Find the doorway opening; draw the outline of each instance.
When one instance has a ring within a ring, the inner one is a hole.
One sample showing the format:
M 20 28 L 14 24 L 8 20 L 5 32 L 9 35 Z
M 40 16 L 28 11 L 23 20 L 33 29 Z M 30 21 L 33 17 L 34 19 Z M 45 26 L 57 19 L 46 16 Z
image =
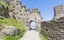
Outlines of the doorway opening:
M 31 21 L 30 24 L 30 30 L 36 30 L 36 26 L 37 26 L 35 21 Z

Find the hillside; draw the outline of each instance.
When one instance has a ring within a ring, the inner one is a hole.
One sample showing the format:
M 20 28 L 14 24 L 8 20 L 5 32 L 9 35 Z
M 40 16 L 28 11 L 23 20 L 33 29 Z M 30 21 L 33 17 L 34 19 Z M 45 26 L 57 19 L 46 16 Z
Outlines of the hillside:
M 2 17 L 1 19 L 0 17 L 0 25 L 5 26 L 14 26 L 21 31 L 20 32 L 17 36 L 7 36 L 3 37 L 6 39 L 4 40 L 17 40 L 21 37 L 22 37 L 25 31 L 26 31 L 22 23 L 17 20 L 16 20 L 12 18 L 6 18 Z

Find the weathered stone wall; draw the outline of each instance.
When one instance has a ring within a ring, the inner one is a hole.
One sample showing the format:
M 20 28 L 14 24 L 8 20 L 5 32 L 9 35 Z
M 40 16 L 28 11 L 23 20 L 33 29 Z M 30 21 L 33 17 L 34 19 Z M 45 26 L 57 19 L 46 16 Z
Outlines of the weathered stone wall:
M 56 20 L 62 17 L 64 17 L 64 14 L 63 5 L 58 5 L 60 6 L 55 6 L 54 9 L 54 20 Z
M 26 6 L 20 3 L 20 0 L 7 0 L 12 8 L 15 9 L 13 11 L 9 13 L 12 18 L 12 14 L 13 15 L 17 18 L 16 19 L 23 23 L 26 29 L 29 30 L 30 30 L 30 23 L 31 21 L 35 21 L 37 25 L 37 30 L 40 30 L 41 26 L 40 23 L 41 25 L 42 19 L 42 18 L 38 9 L 36 8 L 32 9 L 32 11 L 29 10 L 31 9 L 26 8 Z
M 41 29 L 42 27 L 41 32 L 42 34 L 48 37 L 49 40 L 64 40 L 64 22 L 42 22 L 41 25 Z
M 64 12 L 61 4 L 60 6 L 56 6 L 54 9 L 54 17 L 52 21 L 48 21 L 44 22 L 41 23 L 41 33 L 46 36 L 48 36 L 46 37 L 50 40 L 64 40 Z

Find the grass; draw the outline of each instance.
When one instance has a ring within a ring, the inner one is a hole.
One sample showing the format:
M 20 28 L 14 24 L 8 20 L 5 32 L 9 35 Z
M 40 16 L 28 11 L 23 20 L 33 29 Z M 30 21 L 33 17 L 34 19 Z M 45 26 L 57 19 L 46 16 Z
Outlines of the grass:
M 48 40 L 47 37 L 43 36 L 45 35 L 40 34 L 40 36 L 41 40 Z
M 16 20 L 12 18 L 1 18 L 0 21 L 0 25 L 7 26 L 14 26 L 21 31 L 20 32 L 18 35 L 14 36 L 6 36 L 5 35 L 4 40 L 17 40 L 22 37 L 25 31 L 26 31 L 22 23 L 17 20 Z

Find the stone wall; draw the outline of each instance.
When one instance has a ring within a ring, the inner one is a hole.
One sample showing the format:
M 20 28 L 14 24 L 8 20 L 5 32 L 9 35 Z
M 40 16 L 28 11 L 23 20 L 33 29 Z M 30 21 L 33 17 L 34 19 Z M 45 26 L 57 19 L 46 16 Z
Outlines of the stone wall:
M 38 9 L 38 8 L 31 9 L 33 10 L 31 12 L 30 9 L 26 7 L 26 6 L 21 3 L 20 4 L 20 0 L 7 0 L 12 8 L 15 9 L 11 12 L 9 12 L 9 13 L 12 18 L 12 15 L 14 15 L 16 19 L 23 23 L 26 29 L 29 30 L 30 30 L 30 23 L 31 21 L 35 21 L 37 24 L 37 30 L 40 30 L 41 26 L 40 25 L 42 21 L 42 18 Z
M 64 22 L 42 22 L 41 25 L 41 29 L 42 27 L 41 32 L 42 34 L 48 37 L 49 40 L 64 40 Z
M 44 22 L 41 23 L 41 33 L 46 36 L 49 40 L 64 40 L 64 12 L 61 4 L 60 6 L 56 6 L 54 9 L 54 16 L 53 20 Z
M 59 6 L 55 6 L 54 9 L 54 20 L 58 19 L 62 17 L 64 17 L 64 12 L 63 5 L 57 5 Z

